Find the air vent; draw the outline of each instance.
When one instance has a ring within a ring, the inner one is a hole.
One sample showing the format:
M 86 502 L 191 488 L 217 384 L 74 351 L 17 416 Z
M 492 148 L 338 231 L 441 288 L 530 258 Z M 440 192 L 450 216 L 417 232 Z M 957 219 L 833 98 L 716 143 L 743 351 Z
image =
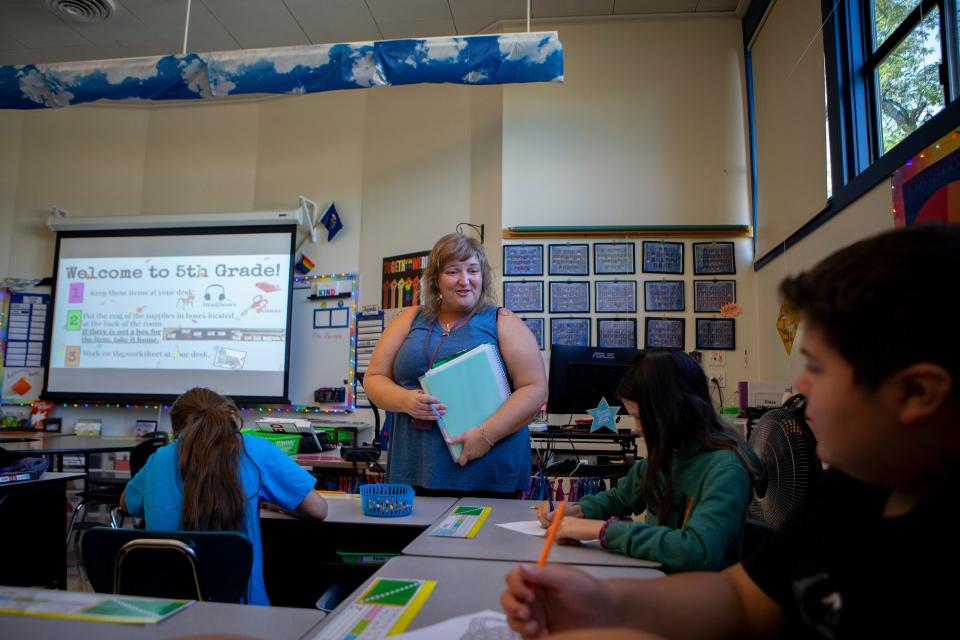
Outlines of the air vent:
M 116 0 L 46 0 L 47 7 L 57 15 L 67 20 L 85 23 L 95 23 L 107 20 L 117 12 Z

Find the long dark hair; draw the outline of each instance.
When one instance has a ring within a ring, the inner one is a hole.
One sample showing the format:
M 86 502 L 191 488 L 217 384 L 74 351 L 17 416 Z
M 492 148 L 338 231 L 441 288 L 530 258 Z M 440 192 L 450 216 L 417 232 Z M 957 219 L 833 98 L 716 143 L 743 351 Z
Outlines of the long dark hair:
M 244 519 L 245 497 L 239 474 L 240 456 L 244 445 L 238 435 L 243 419 L 234 402 L 209 389 L 197 387 L 182 394 L 175 402 L 170 412 L 173 431 L 178 443 L 179 468 L 183 481 L 182 530 L 241 531 Z
M 672 503 L 672 461 L 676 450 L 692 447 L 709 450 L 729 449 L 736 452 L 746 469 L 752 473 L 752 466 L 740 446 L 746 446 L 738 436 L 721 423 L 711 402 L 707 380 L 699 364 L 684 352 L 676 350 L 653 350 L 640 354 L 620 383 L 618 390 L 619 397 L 636 403 L 648 454 L 646 473 L 640 484 L 639 493 L 644 501 L 663 522 Z

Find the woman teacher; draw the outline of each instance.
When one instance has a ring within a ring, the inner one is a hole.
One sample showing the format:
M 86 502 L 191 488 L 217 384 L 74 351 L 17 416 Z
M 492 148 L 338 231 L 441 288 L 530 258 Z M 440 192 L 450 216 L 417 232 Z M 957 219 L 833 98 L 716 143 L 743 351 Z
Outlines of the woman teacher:
M 389 440 L 388 481 L 412 484 L 419 495 L 515 497 L 529 486 L 531 458 L 529 433 L 526 426 L 547 398 L 547 382 L 540 350 L 533 334 L 515 314 L 495 304 L 491 272 L 482 245 L 475 239 L 454 232 L 439 239 L 431 251 L 421 282 L 421 305 L 407 309 L 391 322 L 377 344 L 363 382 L 368 396 L 376 405 L 394 414 Z M 439 360 L 487 342 L 497 347 L 511 383 L 512 395 L 493 415 L 450 441 L 463 443 L 462 456 L 454 463 L 436 420 L 446 409 L 439 399 L 423 392 L 418 379 Z

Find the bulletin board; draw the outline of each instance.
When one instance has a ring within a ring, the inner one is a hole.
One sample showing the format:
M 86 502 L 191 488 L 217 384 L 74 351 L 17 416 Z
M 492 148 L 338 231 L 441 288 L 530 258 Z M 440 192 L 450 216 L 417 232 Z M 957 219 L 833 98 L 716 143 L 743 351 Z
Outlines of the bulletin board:
M 295 279 L 292 307 L 289 397 L 292 405 L 308 405 L 331 411 L 344 411 L 353 409 L 356 404 L 355 372 L 356 368 L 356 321 L 357 278 L 355 274 L 339 274 L 307 277 Z M 316 400 L 315 391 L 323 389 L 331 390 L 345 388 L 343 401 L 324 402 Z

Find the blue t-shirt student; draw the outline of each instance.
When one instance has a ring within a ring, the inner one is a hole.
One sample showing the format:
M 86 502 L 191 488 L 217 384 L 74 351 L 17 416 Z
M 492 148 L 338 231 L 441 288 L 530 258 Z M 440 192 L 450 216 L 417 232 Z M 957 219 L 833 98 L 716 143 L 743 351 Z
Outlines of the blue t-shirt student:
M 253 549 L 252 569 L 245 602 L 249 604 L 269 605 L 263 578 L 259 512 L 259 501 L 267 501 L 289 511 L 301 504 L 314 486 L 316 480 L 273 444 L 263 439 L 237 435 L 243 439 L 243 449 L 240 455 L 239 473 L 245 497 L 245 503 L 242 533 L 251 541 Z M 148 529 L 165 530 L 182 530 L 183 489 L 182 478 L 179 470 L 178 441 L 160 449 L 149 458 L 145 466 L 126 486 L 125 497 L 126 510 L 133 515 L 145 517 Z

